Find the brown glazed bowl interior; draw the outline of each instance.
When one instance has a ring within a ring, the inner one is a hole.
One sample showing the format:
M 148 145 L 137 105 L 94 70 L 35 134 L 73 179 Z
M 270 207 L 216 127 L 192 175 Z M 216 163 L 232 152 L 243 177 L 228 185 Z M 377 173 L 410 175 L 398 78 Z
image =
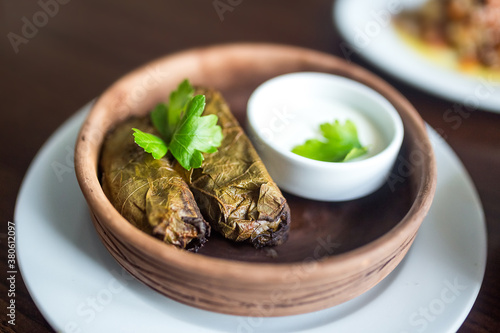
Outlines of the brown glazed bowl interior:
M 279 316 L 306 313 L 340 304 L 369 290 L 390 273 L 404 257 L 411 245 L 432 201 L 436 184 L 436 168 L 432 150 L 423 121 L 407 100 L 388 84 L 367 71 L 333 56 L 297 47 L 265 44 L 233 44 L 191 50 L 161 58 L 138 69 L 120 79 L 99 97 L 83 125 L 77 141 L 75 159 L 77 178 L 90 210 L 94 224 L 105 246 L 117 261 L 137 279 L 166 296 L 183 303 L 207 310 L 230 314 L 250 316 Z M 253 90 L 264 81 L 281 74 L 300 71 L 312 71 L 336 74 L 361 82 L 379 92 L 397 109 L 404 123 L 405 137 L 398 159 L 386 184 L 368 197 L 341 203 L 318 202 L 300 198 L 284 193 L 290 205 L 292 222 L 289 240 L 281 246 L 256 250 L 251 245 L 231 243 L 217 235 L 212 235 L 204 248 L 195 254 L 172 247 L 138 230 L 123 218 L 104 195 L 99 182 L 98 160 L 104 136 L 115 124 L 131 116 L 147 114 L 157 103 L 166 100 L 169 94 L 183 79 L 188 78 L 192 84 L 220 89 L 240 123 L 245 126 L 246 103 Z

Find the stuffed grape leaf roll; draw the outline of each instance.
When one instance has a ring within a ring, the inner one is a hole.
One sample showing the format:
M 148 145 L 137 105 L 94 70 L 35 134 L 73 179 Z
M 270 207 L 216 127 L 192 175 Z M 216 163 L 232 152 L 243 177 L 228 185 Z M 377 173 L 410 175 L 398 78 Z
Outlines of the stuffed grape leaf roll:
M 244 241 L 250 242 L 256 247 L 280 245 L 287 240 L 290 221 L 290 212 L 287 202 L 278 187 L 272 180 L 256 151 L 219 92 L 200 88 L 195 92 L 206 96 L 206 105 L 203 115 L 215 114 L 218 118 L 218 125 L 222 127 L 223 141 L 216 153 L 204 154 L 204 160 L 201 167 L 187 171 L 177 166 L 179 173 L 183 174 L 193 193 L 203 215 L 213 228 L 219 232 L 226 238 L 237 242 Z
M 101 158 L 102 184 L 104 192 L 114 206 L 124 218 L 141 230 L 158 238 L 165 242 L 187 250 L 196 251 L 205 243 L 210 233 L 210 226 L 204 219 L 187 184 L 173 168 L 173 158 L 167 156 L 157 160 L 147 153 L 135 143 L 131 128 L 138 128 L 144 132 L 155 133 L 148 117 L 130 119 L 118 125 L 107 137 L 104 143 Z

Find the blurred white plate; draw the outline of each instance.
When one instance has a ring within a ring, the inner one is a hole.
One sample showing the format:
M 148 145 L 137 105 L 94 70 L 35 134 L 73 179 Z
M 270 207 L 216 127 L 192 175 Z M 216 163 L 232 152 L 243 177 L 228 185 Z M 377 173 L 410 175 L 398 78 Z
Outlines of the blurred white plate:
M 59 128 L 42 148 L 32 163 L 23 182 L 17 201 L 15 216 L 19 265 L 25 282 L 34 301 L 51 326 L 58 332 L 218 332 L 334 332 L 455 332 L 467 316 L 478 294 L 483 278 L 486 260 L 486 232 L 482 208 L 475 190 L 463 166 L 448 146 L 431 130 L 431 138 L 435 148 L 438 166 L 438 184 L 434 203 L 412 247 L 403 262 L 384 280 L 370 291 L 348 302 L 332 308 L 308 314 L 274 318 L 254 318 L 225 315 L 197 309 L 170 300 L 137 281 L 119 266 L 101 243 L 90 219 L 87 207 L 76 180 L 73 168 L 73 150 L 77 133 L 90 106 L 87 106 Z
M 453 101 L 462 106 L 466 112 L 482 109 L 500 113 L 500 81 L 492 77 L 480 78 L 443 67 L 427 59 L 404 41 L 398 35 L 390 21 L 390 14 L 399 12 L 403 6 L 414 6 L 424 1 L 421 0 L 336 0 L 333 9 L 333 19 L 344 39 L 340 46 L 345 58 L 349 61 L 352 54 L 358 54 L 390 74 L 404 81 L 430 93 Z

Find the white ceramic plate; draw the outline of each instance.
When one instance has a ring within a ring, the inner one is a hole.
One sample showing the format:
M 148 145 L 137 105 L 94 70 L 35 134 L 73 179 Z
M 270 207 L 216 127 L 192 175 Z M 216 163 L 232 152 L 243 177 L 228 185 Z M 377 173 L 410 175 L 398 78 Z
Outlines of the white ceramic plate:
M 333 9 L 333 20 L 345 40 L 339 45 L 345 58 L 349 61 L 352 54 L 359 54 L 392 75 L 428 92 L 455 102 L 464 107 L 466 111 L 472 111 L 478 108 L 495 112 L 500 112 L 500 81 L 491 77 L 479 78 L 446 68 L 430 61 L 417 52 L 399 37 L 390 22 L 390 13 L 396 13 L 405 6 L 415 6 L 425 0 L 336 0 Z
M 92 225 L 86 205 L 75 178 L 73 166 L 73 149 L 78 131 L 90 106 L 88 105 L 59 128 L 43 147 L 32 163 L 21 187 L 15 213 L 19 265 L 25 282 L 34 301 L 51 326 L 59 332 L 246 332 L 291 332 L 295 331 L 316 332 L 455 332 L 468 314 L 477 296 L 483 278 L 486 260 L 486 232 L 482 208 L 475 190 L 465 170 L 450 148 L 431 130 L 431 138 L 435 148 L 438 166 L 438 186 L 433 206 L 406 258 L 385 280 L 368 292 L 342 305 L 309 314 L 274 318 L 252 318 L 219 314 L 190 307 L 170 300 L 137 281 L 121 268 L 102 245 Z

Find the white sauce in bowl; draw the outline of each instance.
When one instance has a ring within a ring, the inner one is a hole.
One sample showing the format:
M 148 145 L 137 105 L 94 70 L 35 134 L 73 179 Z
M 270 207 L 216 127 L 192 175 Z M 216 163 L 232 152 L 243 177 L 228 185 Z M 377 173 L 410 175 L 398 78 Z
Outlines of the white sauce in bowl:
M 384 149 L 389 144 L 375 124 L 365 114 L 334 100 L 317 100 L 309 101 L 299 99 L 291 103 L 277 103 L 270 107 L 268 112 L 263 113 L 264 117 L 259 120 L 261 126 L 259 130 L 262 135 L 267 135 L 277 147 L 283 150 L 290 151 L 297 145 L 303 144 L 307 139 L 314 139 L 325 140 L 320 131 L 320 124 L 327 122 L 331 123 L 337 120 L 343 125 L 347 119 L 352 121 L 356 127 L 361 145 L 369 147 L 367 153 L 353 160 L 353 161 L 365 159 L 375 155 Z

